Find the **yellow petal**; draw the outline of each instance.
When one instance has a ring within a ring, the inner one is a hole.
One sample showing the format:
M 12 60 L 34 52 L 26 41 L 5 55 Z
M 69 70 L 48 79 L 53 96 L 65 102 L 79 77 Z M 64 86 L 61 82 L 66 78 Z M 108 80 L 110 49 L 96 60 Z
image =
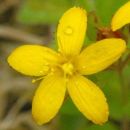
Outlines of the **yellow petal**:
M 74 103 L 82 114 L 90 120 L 96 124 L 101 124 L 105 123 L 108 119 L 108 114 L 109 114 L 108 110 L 108 106 L 106 100 L 106 99 L 103 93 L 94 83 L 82 76 L 77 75 L 73 77 L 72 77 L 69 82 L 68 85 L 68 90 L 71 97 Z
M 115 31 L 118 29 L 119 29 L 125 25 L 129 23 L 130 23 L 130 13 L 129 15 L 130 11 L 130 2 L 129 0 L 126 4 L 119 8 L 119 9 L 115 14 L 112 19 L 111 26 L 112 30 Z
M 65 13 L 60 20 L 58 27 L 57 34 L 58 43 L 59 47 L 59 51 L 64 54 L 68 56 L 73 55 L 75 55 L 79 53 L 83 44 L 85 34 L 86 30 L 87 22 L 87 18 L 85 10 L 81 9 L 83 8 L 76 7 L 74 7 L 70 9 L 66 12 Z
M 96 43 L 89 46 L 81 52 L 80 56 L 79 56 L 76 64 L 79 72 L 85 75 L 93 74 L 105 69 L 106 68 L 118 59 L 120 58 L 121 54 L 125 51 L 126 47 L 125 41 L 121 39 L 109 38 L 111 39 L 107 39 L 96 42 Z
M 24 45 L 22 46 L 21 46 L 14 50 L 8 58 L 8 62 L 10 65 L 12 67 L 19 72 L 20 72 L 26 75 L 34 76 L 38 76 L 45 75 L 48 71 L 50 66 L 57 63 L 58 61 L 58 57 L 57 53 L 50 49 L 46 47 L 43 47 L 39 45 Z
M 63 102 L 65 94 L 66 88 L 65 80 L 59 75 L 48 75 L 41 83 L 39 87 L 36 91 L 33 101 L 32 106 L 32 113 L 35 121 L 40 125 L 48 122 L 56 115 L 60 108 Z

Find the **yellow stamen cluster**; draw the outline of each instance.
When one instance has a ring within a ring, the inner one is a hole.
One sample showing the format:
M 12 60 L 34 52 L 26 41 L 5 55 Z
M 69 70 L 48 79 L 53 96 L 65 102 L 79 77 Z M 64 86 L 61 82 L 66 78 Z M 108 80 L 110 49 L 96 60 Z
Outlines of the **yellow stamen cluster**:
M 68 75 L 72 75 L 74 71 L 74 67 L 72 63 L 66 63 L 62 65 L 62 68 L 64 72 L 64 74 Z

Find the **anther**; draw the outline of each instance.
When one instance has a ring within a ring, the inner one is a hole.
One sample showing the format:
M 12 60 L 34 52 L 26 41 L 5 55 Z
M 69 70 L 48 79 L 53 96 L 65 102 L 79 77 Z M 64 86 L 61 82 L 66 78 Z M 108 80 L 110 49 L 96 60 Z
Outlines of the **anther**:
M 67 63 L 63 64 L 62 68 L 65 74 L 67 74 L 72 75 L 74 70 L 74 68 L 72 64 L 70 63 Z
M 44 78 L 45 77 L 38 77 L 40 78 L 32 79 L 32 83 L 36 83 L 35 82 L 40 80 Z

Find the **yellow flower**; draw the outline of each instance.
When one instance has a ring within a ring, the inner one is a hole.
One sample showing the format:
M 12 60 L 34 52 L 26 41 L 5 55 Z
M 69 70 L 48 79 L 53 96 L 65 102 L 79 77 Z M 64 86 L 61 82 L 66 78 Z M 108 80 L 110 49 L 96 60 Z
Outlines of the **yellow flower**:
M 126 46 L 125 42 L 123 40 L 114 38 L 102 40 L 89 46 L 81 52 L 82 47 L 87 25 L 87 18 L 85 10 L 78 7 L 74 7 L 65 12 L 65 13 L 60 20 L 57 31 L 57 36 L 59 49 L 58 53 L 46 47 L 38 45 L 24 45 L 18 48 L 10 55 L 8 59 L 8 63 L 16 70 L 26 75 L 44 77 L 35 93 L 32 105 L 32 113 L 35 120 L 39 125 L 49 122 L 58 112 L 64 100 L 66 90 L 81 113 L 86 117 L 93 122 L 97 124 L 102 124 L 107 121 L 109 112 L 108 107 L 105 96 L 101 90 L 91 81 L 83 76 L 81 75 L 88 75 L 96 73 L 103 70 L 117 60 L 125 50 Z
M 129 23 L 130 23 L 130 13 L 129 15 L 130 11 L 130 1 L 129 1 L 121 7 L 119 9 L 115 14 L 112 19 L 111 26 L 112 30 L 115 31 L 121 28 L 125 25 Z

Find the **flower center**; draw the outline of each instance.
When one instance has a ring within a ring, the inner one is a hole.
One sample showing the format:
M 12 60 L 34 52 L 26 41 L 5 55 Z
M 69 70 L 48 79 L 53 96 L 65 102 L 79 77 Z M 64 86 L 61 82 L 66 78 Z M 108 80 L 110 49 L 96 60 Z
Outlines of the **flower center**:
M 74 71 L 74 67 L 72 63 L 66 63 L 62 65 L 62 68 L 65 74 L 68 75 L 72 75 Z

